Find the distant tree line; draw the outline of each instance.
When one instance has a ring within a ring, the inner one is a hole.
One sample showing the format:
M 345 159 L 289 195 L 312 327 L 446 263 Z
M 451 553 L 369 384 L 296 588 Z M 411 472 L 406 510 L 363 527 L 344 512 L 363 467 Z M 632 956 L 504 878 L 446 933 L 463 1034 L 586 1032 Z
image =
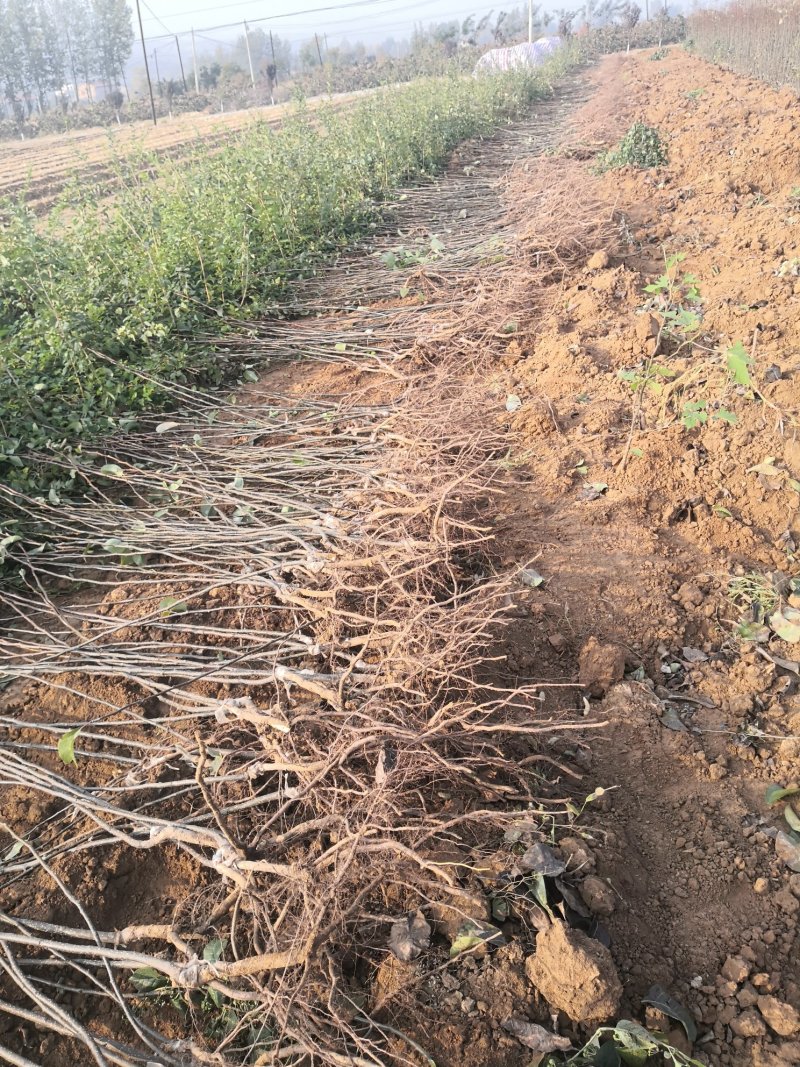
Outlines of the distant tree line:
M 71 100 L 92 99 L 92 85 L 100 81 L 109 95 L 116 94 L 124 83 L 124 67 L 130 56 L 134 39 L 131 13 L 124 0 L 0 0 L 0 90 L 7 109 L 18 121 L 29 117 L 34 110 L 43 111 L 54 104 L 65 108 Z

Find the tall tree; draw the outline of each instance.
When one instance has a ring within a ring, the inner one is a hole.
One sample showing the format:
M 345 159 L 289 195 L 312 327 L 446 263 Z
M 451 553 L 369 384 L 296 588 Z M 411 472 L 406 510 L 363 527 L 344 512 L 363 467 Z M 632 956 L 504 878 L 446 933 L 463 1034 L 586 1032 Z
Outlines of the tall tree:
M 22 40 L 17 30 L 11 0 L 0 0 L 0 73 L 3 94 L 14 117 L 19 121 L 24 117 L 23 101 L 25 94 L 27 80 L 26 71 L 26 58 Z
M 131 11 L 124 0 L 91 0 L 92 8 L 93 37 L 97 62 L 97 72 L 103 80 L 109 92 L 115 90 L 119 85 L 125 64 L 131 53 L 134 40 L 134 34 Z

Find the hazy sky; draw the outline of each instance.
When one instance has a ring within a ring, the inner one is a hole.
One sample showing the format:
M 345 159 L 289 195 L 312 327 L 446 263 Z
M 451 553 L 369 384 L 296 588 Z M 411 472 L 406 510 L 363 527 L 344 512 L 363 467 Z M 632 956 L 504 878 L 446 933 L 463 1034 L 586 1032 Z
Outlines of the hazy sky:
M 479 15 L 511 8 L 526 0 L 495 0 L 494 4 L 485 0 L 404 0 L 328 0 L 243 0 L 215 5 L 208 0 L 140 0 L 146 38 L 156 37 L 166 32 L 181 33 L 193 28 L 207 32 L 206 45 L 214 38 L 213 27 L 244 20 L 292 39 L 307 37 L 314 32 L 326 33 L 331 47 L 345 38 L 373 41 L 391 36 L 401 38 L 408 35 L 416 22 L 428 22 L 454 18 L 464 19 L 472 14 Z M 558 6 L 558 0 L 540 5 L 551 8 Z M 132 7 L 135 0 L 128 0 Z

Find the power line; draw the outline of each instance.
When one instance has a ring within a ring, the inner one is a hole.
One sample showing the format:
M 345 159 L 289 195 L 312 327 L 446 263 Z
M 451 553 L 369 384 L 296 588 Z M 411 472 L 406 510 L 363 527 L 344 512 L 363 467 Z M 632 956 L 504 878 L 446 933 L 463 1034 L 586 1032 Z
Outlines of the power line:
M 173 35 L 166 25 L 161 17 L 155 14 L 146 2 L 146 0 L 141 0 L 141 4 L 149 13 L 153 20 L 157 21 L 164 29 L 168 34 Z
M 290 19 L 300 16 L 368 6 L 382 5 L 386 3 L 397 3 L 399 0 L 348 0 L 348 2 L 341 3 L 315 8 L 262 17 L 251 21 L 258 22 Z M 219 10 L 219 5 L 213 6 L 181 13 L 183 17 Z M 231 6 L 239 7 L 256 3 L 263 3 L 263 0 L 241 0 L 241 2 Z M 241 20 L 231 23 L 207 27 L 212 30 L 227 28 L 238 24 Z M 157 21 L 161 21 L 158 17 L 154 16 Z

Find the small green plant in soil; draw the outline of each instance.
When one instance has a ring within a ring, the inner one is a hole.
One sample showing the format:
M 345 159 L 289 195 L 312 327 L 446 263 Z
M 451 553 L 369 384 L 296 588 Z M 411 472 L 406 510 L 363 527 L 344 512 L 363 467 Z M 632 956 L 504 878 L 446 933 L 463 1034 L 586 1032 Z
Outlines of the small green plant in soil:
M 725 408 L 709 411 L 708 402 L 704 400 L 686 401 L 683 406 L 681 414 L 681 422 L 685 429 L 690 430 L 706 424 L 711 418 L 728 423 L 736 423 L 738 420 L 736 415 Z
M 646 286 L 644 291 L 650 296 L 649 307 L 659 312 L 663 319 L 665 332 L 686 337 L 699 331 L 701 324 L 701 318 L 698 306 L 702 300 L 697 277 L 689 272 L 680 273 L 680 265 L 686 258 L 686 253 L 676 253 L 665 258 L 665 270 L 654 282 Z
M 669 48 L 659 48 L 654 51 L 648 58 L 652 61 L 660 61 L 666 58 L 669 54 Z
M 627 384 L 634 393 L 643 391 L 658 395 L 662 393 L 665 382 L 675 377 L 676 372 L 667 366 L 650 360 L 636 368 L 619 370 L 618 375 L 619 379 Z
M 647 1067 L 651 1064 L 671 1065 L 671 1067 L 702 1067 L 699 1061 L 674 1048 L 662 1035 L 648 1031 L 642 1026 L 629 1020 L 620 1020 L 617 1025 L 599 1028 L 589 1042 L 577 1053 L 564 1061 L 552 1056 L 542 1061 L 541 1067 L 555 1067 L 560 1063 L 565 1063 L 566 1067 Z
M 202 1029 L 208 1039 L 217 1041 L 229 1037 L 229 1049 L 234 1052 L 240 1050 L 242 1064 L 254 1063 L 273 1043 L 276 1034 L 253 1011 L 259 1007 L 257 1002 L 232 1000 L 209 985 L 195 991 L 176 988 L 167 976 L 152 967 L 141 967 L 132 973 L 130 981 L 138 996 L 160 1012 L 170 1007 L 182 1015 L 192 1014 L 202 1019 Z M 203 960 L 215 962 L 223 956 L 226 941 L 216 938 L 207 944 L 202 954 Z
M 635 122 L 617 147 L 610 151 L 601 155 L 598 160 L 598 168 L 601 172 L 630 166 L 640 169 L 649 169 L 664 165 L 668 162 L 667 150 L 657 129 L 641 122 Z
M 737 607 L 758 612 L 762 618 L 776 607 L 779 599 L 779 595 L 771 579 L 767 576 L 754 571 L 735 577 L 730 580 L 728 588 L 728 597 Z

